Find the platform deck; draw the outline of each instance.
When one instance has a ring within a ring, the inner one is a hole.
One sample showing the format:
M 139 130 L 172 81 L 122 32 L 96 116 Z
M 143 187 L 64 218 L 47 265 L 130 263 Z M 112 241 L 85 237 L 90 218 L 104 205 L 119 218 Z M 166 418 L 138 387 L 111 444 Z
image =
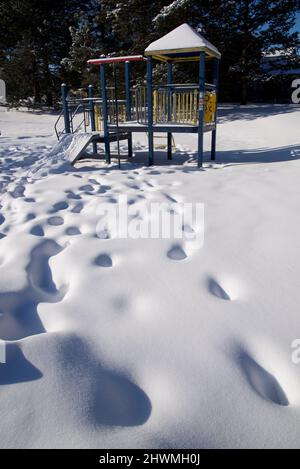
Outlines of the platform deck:
M 165 123 L 163 124 L 153 124 L 153 133 L 162 133 L 166 132 L 173 133 L 198 133 L 198 125 L 184 124 Z M 118 124 L 119 131 L 140 132 L 148 132 L 148 124 L 135 121 L 129 121 L 125 122 L 122 122 Z M 214 123 L 210 124 L 204 124 L 204 132 L 211 131 L 215 129 L 215 124 Z M 116 124 L 108 124 L 109 131 L 116 130 L 117 127 Z

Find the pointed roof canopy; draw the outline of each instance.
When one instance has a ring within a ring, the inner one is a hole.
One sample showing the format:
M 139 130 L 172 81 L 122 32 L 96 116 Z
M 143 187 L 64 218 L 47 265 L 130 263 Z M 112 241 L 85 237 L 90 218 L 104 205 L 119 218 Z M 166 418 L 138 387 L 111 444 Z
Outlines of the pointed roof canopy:
M 145 55 L 154 57 L 159 60 L 175 62 L 180 61 L 195 60 L 199 60 L 199 52 L 204 51 L 208 57 L 212 57 L 220 59 L 221 55 L 218 49 L 186 23 L 184 23 L 159 39 L 150 44 L 145 50 Z

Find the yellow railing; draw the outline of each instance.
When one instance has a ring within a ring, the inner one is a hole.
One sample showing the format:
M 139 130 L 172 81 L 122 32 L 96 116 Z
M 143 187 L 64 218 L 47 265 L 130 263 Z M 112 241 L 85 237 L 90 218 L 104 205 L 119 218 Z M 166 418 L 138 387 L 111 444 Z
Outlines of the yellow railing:
M 95 119 L 95 123 L 96 131 L 102 131 L 103 129 L 103 119 L 102 110 L 102 106 L 96 105 L 95 105 L 94 109 Z
M 163 123 L 172 122 L 180 124 L 187 124 L 196 125 L 198 121 L 198 112 L 199 92 L 198 90 L 184 91 L 176 91 L 169 95 L 167 90 L 155 90 L 153 93 L 153 119 L 155 123 Z M 216 95 L 215 91 L 207 91 L 205 94 L 205 102 L 204 123 L 214 123 L 216 110 Z M 170 120 L 168 117 L 168 100 L 170 100 Z
M 95 123 L 96 131 L 102 131 L 103 129 L 103 113 L 102 106 L 98 104 L 94 106 L 95 119 Z M 118 106 L 118 119 L 120 123 L 122 122 L 126 122 L 126 105 L 123 103 L 119 103 Z M 116 123 L 116 111 L 115 106 L 116 105 L 112 104 L 108 106 L 108 122 L 111 123 Z

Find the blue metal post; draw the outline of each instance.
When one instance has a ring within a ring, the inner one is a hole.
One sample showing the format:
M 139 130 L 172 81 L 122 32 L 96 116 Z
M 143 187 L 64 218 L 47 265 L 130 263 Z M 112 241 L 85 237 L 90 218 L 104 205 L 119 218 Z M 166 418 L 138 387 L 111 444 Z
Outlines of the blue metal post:
M 172 160 L 172 133 L 168 132 L 167 135 L 167 155 L 168 160 Z M 171 113 L 172 111 L 171 106 L 171 102 L 172 92 L 171 87 L 168 87 L 168 122 L 172 121 L 171 120 Z M 168 63 L 167 78 L 167 83 L 168 85 L 172 84 L 173 79 L 172 68 L 172 63 Z
M 67 102 L 68 92 L 67 86 L 66 84 L 62 84 L 61 87 L 61 92 L 63 111 L 65 127 L 65 133 L 71 133 L 70 118 L 69 113 L 68 100 Z
M 153 101 L 152 78 L 152 73 L 153 69 L 152 62 L 152 58 L 147 56 L 147 84 L 148 118 L 148 162 L 149 166 L 153 165 L 154 159 L 154 155 L 153 134 Z
M 89 85 L 88 88 L 88 95 L 90 99 L 89 104 L 90 111 L 90 115 L 91 129 L 93 132 L 96 131 L 96 125 L 95 118 L 94 105 L 93 96 L 94 98 L 93 91 L 93 85 Z M 97 146 L 96 142 L 93 142 L 93 154 L 96 155 L 97 153 Z
M 204 117 L 205 95 L 205 52 L 200 52 L 199 69 L 199 92 L 198 115 L 198 167 L 202 167 L 203 161 L 203 146 L 204 124 Z
M 108 106 L 107 99 L 106 78 L 106 71 L 105 64 L 101 64 L 100 67 L 101 90 L 102 95 L 103 117 L 103 121 L 104 137 L 105 147 L 106 161 L 109 165 L 111 160 L 110 157 L 110 144 L 109 140 L 108 119 Z
M 218 92 L 219 72 L 219 59 L 215 58 L 213 64 L 213 84 L 215 85 L 216 99 L 216 105 L 215 118 L 214 125 L 215 123 L 215 128 L 212 132 L 211 149 L 211 160 L 215 160 L 216 158 L 216 137 L 217 117 L 218 96 Z
M 131 79 L 130 78 L 130 62 L 128 61 L 126 62 L 125 63 L 125 82 L 126 102 L 126 119 L 127 121 L 131 121 L 132 117 L 131 110 L 131 100 L 130 83 Z M 132 157 L 132 132 L 129 132 L 128 141 L 128 157 Z

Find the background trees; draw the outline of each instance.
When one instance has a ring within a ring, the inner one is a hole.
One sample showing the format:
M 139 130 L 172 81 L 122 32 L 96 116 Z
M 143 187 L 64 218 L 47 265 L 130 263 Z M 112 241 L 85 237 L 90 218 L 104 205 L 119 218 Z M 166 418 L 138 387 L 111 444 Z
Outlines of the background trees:
M 295 23 L 295 14 L 300 6 L 300 2 L 296 0 L 243 0 L 239 1 L 207 0 L 200 1 L 190 0 L 176 0 L 171 5 L 164 8 L 154 20 L 157 31 L 165 31 L 186 21 L 195 27 L 200 29 L 204 36 L 216 45 L 222 53 L 221 73 L 223 96 L 229 99 L 240 100 L 244 105 L 248 98 L 248 83 L 264 78 L 264 71 L 261 67 L 262 58 L 268 53 L 274 53 L 279 50 L 288 52 L 288 60 L 284 67 L 294 67 L 297 60 L 297 49 L 299 45 L 299 34 L 292 30 Z
M 228 100 L 239 100 L 243 103 L 247 102 L 249 94 L 258 89 L 258 84 L 270 79 L 270 75 L 262 66 L 262 61 L 268 52 L 284 51 L 285 60 L 274 65 L 283 68 L 297 67 L 297 49 L 299 45 L 299 34 L 293 30 L 295 14 L 300 8 L 300 0 L 242 0 L 238 1 L 228 0 L 128 0 L 36 0 L 0 0 L 0 77 L 6 79 L 9 98 L 14 101 L 30 97 L 36 102 L 46 102 L 51 105 L 58 92 L 60 81 L 68 81 L 74 86 L 84 86 L 89 82 L 98 82 L 96 68 L 89 71 L 86 62 L 88 58 L 104 55 L 141 53 L 149 43 L 184 22 L 188 22 L 216 45 L 222 53 L 221 84 L 221 98 Z M 194 70 L 180 67 L 177 72 L 179 80 L 183 80 Z M 136 68 L 136 79 L 143 80 L 145 69 L 141 66 Z M 158 66 L 156 72 L 158 77 L 163 77 L 163 68 Z
M 43 99 L 51 105 L 53 93 L 64 72 L 61 61 L 71 45 L 70 26 L 75 23 L 75 13 L 80 7 L 80 3 L 76 0 L 28 0 L 24 1 L 14 0 L 7 0 L 0 3 L 0 66 L 1 74 L 7 82 L 9 96 L 15 100 L 32 96 L 38 103 Z

